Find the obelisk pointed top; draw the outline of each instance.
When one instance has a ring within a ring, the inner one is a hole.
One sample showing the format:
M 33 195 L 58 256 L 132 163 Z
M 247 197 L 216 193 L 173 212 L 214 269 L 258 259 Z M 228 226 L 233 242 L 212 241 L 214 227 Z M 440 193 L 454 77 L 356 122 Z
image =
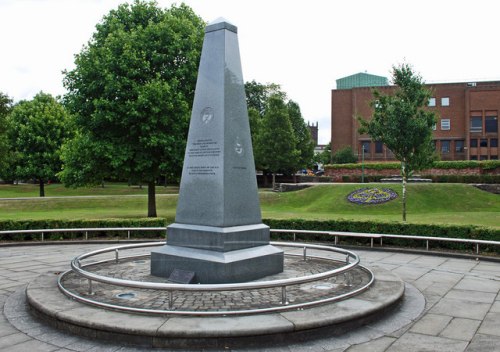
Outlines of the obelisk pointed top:
M 220 17 L 215 20 L 211 22 L 207 25 L 205 29 L 205 33 L 206 33 L 223 29 L 226 29 L 235 33 L 237 33 L 237 27 L 224 18 Z

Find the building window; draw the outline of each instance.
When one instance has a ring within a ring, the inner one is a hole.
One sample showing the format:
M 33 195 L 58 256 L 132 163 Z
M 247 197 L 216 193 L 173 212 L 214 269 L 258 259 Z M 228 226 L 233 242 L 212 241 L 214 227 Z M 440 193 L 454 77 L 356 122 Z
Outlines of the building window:
M 449 153 L 450 151 L 450 141 L 448 140 L 442 140 L 441 143 L 441 153 Z
M 471 157 L 470 155 L 470 160 L 477 160 L 477 155 L 472 155 Z
M 441 106 L 449 106 L 450 102 L 449 101 L 449 97 L 442 97 L 441 100 Z
M 456 140 L 455 143 L 455 152 L 459 153 L 463 153 L 464 151 L 464 140 Z
M 431 107 L 435 107 L 436 105 L 436 98 L 432 97 L 430 98 L 429 99 L 428 106 Z
M 482 117 L 471 117 L 470 123 L 471 121 L 470 128 L 470 132 L 482 132 Z
M 486 160 L 488 160 L 488 156 L 486 155 L 481 155 L 480 158 L 481 161 Z
M 383 143 L 380 141 L 376 141 L 375 144 L 375 153 L 379 154 L 383 153 Z
M 470 147 L 473 148 L 477 148 L 478 144 L 477 139 L 471 139 L 470 142 Z
M 450 130 L 450 119 L 441 119 L 441 130 Z
M 497 117 L 495 116 L 486 116 L 485 119 L 485 132 L 488 133 L 497 133 L 498 131 L 498 124 Z
M 362 152 L 363 150 L 365 154 L 370 154 L 371 144 L 371 142 L 367 141 L 363 142 L 362 141 L 361 147 L 362 145 Z
M 491 155 L 490 158 L 490 160 L 498 160 L 498 156 L 496 155 Z
M 488 147 L 488 143 L 487 139 L 481 139 L 480 142 L 480 147 Z
M 497 148 L 498 146 L 498 140 L 497 138 L 494 138 L 490 139 L 490 147 L 494 148 L 493 147 Z

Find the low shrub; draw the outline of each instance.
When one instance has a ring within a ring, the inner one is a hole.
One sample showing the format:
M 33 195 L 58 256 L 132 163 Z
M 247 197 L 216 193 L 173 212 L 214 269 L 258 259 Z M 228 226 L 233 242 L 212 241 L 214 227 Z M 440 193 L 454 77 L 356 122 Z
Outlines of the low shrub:
M 138 219 L 100 219 L 78 220 L 54 220 L 50 219 L 44 220 L 0 220 L 0 231 L 19 230 L 46 229 L 93 228 L 108 228 L 131 227 L 162 227 L 166 226 L 166 219 L 162 218 L 140 218 Z M 85 237 L 85 232 L 65 232 L 49 233 L 45 234 L 45 238 L 49 240 L 60 240 L 67 239 L 71 240 L 82 239 Z M 0 240 L 7 241 L 40 240 L 41 234 L 4 234 L 0 236 Z M 110 238 L 114 237 L 123 238 L 127 237 L 127 231 L 93 231 L 88 233 L 89 238 Z M 163 231 L 131 231 L 130 238 L 165 238 L 165 232 Z
M 343 219 L 322 221 L 295 219 L 284 220 L 272 219 L 265 219 L 264 222 L 273 229 L 288 229 L 305 230 L 328 231 L 392 234 L 414 236 L 423 236 L 447 238 L 475 239 L 495 241 L 500 241 L 500 229 L 495 229 L 482 227 L 471 225 L 452 225 L 418 224 L 395 222 L 361 221 L 347 220 Z M 409 247 L 423 247 L 426 245 L 420 240 L 392 239 L 384 239 L 384 244 L 391 245 Z M 439 242 L 431 241 L 430 246 L 435 248 L 437 247 L 449 249 L 468 250 L 473 250 L 473 245 L 444 242 Z M 301 240 L 308 241 L 323 241 L 330 242 L 335 240 L 331 236 L 325 235 L 297 235 Z M 500 253 L 500 246 L 487 246 L 483 245 L 480 247 L 482 252 L 486 251 Z M 357 243 L 362 242 L 366 244 L 370 239 L 341 239 L 345 243 Z M 284 239 L 281 234 L 272 233 L 273 239 Z

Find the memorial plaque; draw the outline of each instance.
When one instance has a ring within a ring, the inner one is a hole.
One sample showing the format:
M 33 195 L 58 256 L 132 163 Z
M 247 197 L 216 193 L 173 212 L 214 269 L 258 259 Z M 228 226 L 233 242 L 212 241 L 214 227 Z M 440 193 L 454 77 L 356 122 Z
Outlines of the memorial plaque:
M 206 27 L 188 136 L 175 221 L 167 229 L 167 245 L 151 252 L 151 275 L 167 277 L 174 268 L 194 272 L 200 283 L 215 283 L 238 282 L 256 279 L 283 271 L 283 251 L 269 245 L 269 227 L 262 223 L 243 78 L 240 60 L 236 27 L 221 18 Z
M 194 279 L 195 275 L 195 273 L 191 271 L 187 271 L 178 269 L 174 269 L 170 275 L 168 279 L 170 281 L 175 283 L 188 284 L 192 283 Z

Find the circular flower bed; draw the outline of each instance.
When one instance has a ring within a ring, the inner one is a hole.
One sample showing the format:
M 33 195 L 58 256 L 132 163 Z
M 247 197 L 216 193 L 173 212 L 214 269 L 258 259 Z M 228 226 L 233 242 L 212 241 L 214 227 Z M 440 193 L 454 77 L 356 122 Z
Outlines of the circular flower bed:
M 374 188 L 361 188 L 363 189 L 358 189 L 352 192 L 347 196 L 347 200 L 353 203 L 360 204 L 379 204 L 387 202 L 398 197 L 397 193 L 390 189 L 386 188 L 382 189 Z

